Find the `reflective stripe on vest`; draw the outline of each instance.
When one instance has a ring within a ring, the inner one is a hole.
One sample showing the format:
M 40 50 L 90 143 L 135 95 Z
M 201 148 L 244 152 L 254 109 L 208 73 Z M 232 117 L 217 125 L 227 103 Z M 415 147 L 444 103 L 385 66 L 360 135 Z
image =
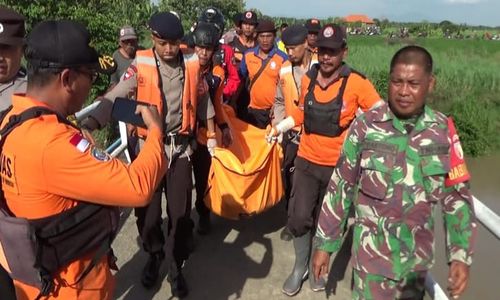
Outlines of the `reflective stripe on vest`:
M 297 85 L 293 75 L 293 68 L 290 62 L 286 61 L 282 67 L 280 71 L 281 88 L 282 94 L 284 98 L 285 110 L 286 117 L 290 116 L 294 110 L 298 109 L 299 99 L 299 93 Z
M 152 66 L 156 66 L 156 59 L 155 61 L 154 57 L 138 56 L 137 56 L 136 60 L 138 65 L 142 64 Z
M 156 105 L 161 115 L 165 115 L 162 98 L 162 92 L 159 87 L 159 72 L 157 67 L 153 49 L 139 50 L 136 55 L 137 65 L 137 100 Z M 196 122 L 197 94 L 197 87 L 199 79 L 199 65 L 197 56 L 186 51 L 182 50 L 182 54 L 184 61 L 185 68 L 184 75 L 184 85 L 182 95 L 182 125 L 179 134 L 189 135 L 193 133 Z M 144 139 L 147 134 L 147 130 L 138 127 L 138 135 Z
M 299 99 L 300 91 L 296 83 L 293 72 L 293 67 L 291 62 L 287 60 L 282 66 L 280 70 L 281 89 L 284 100 L 286 117 L 290 116 L 294 110 L 299 109 Z M 300 132 L 301 126 L 297 126 L 292 129 Z M 303 78 L 299 78 L 300 82 Z M 311 62 L 310 66 L 314 65 Z

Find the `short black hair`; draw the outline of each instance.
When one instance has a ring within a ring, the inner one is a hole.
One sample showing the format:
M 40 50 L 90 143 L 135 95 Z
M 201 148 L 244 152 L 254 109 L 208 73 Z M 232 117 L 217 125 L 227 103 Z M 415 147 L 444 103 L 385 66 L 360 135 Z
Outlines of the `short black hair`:
M 409 45 L 402 48 L 397 51 L 394 55 L 391 61 L 390 67 L 391 74 L 396 64 L 416 64 L 424 67 L 425 72 L 432 75 L 433 69 L 433 60 L 431 55 L 428 50 L 420 46 L 413 45 Z
M 27 88 L 30 89 L 34 87 L 38 87 L 38 88 L 46 86 L 53 81 L 53 79 L 64 69 L 58 68 L 53 68 L 41 67 L 37 64 L 32 64 L 29 59 L 33 56 L 34 50 L 29 45 L 25 49 L 25 56 L 27 59 Z
M 281 29 L 286 28 L 289 26 L 287 23 L 282 23 L 280 26 Z

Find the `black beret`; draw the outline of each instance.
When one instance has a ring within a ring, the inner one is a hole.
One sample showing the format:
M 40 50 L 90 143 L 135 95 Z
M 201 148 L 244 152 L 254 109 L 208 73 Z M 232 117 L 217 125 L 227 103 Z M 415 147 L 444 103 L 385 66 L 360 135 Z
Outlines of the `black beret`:
M 287 28 L 282 34 L 282 40 L 285 45 L 292 45 L 290 46 L 302 44 L 306 41 L 307 37 L 308 31 L 303 25 L 296 24 Z
M 166 40 L 180 40 L 184 35 L 184 31 L 180 19 L 174 14 L 170 12 L 160 12 L 162 13 L 157 13 L 152 16 L 149 21 L 148 26 L 152 33 L 159 38 Z

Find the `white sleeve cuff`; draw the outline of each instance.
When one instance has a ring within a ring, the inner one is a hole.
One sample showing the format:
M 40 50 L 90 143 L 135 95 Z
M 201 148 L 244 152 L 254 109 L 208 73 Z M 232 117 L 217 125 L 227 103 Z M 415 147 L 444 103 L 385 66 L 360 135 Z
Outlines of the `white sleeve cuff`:
M 293 118 L 294 117 L 289 116 L 280 122 L 276 125 L 276 128 L 280 134 L 281 133 L 286 132 L 294 127 L 295 127 L 295 122 Z

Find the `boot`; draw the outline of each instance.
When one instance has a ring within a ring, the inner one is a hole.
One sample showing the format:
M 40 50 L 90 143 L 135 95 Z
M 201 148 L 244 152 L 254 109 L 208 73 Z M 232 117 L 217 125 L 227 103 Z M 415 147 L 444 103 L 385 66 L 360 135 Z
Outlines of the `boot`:
M 170 282 L 171 289 L 171 293 L 173 297 L 182 298 L 186 297 L 188 294 L 188 289 L 187 284 L 184 277 L 183 278 L 182 270 L 182 266 L 177 266 L 177 264 L 173 263 L 169 271 L 168 278 L 167 277 L 169 284 Z
M 210 214 L 208 213 L 206 214 L 199 214 L 199 219 L 197 231 L 200 235 L 207 235 L 211 230 L 211 225 Z
M 147 262 L 142 272 L 141 281 L 142 285 L 146 288 L 150 288 L 154 286 L 158 280 L 159 272 L 162 262 L 165 256 L 164 252 L 163 251 L 159 252 L 150 254 Z
M 309 232 L 304 235 L 293 239 L 293 243 L 295 252 L 295 263 L 292 272 L 288 277 L 284 283 L 282 289 L 283 293 L 289 296 L 293 296 L 297 294 L 300 290 L 303 282 L 307 279 L 308 273 L 308 267 L 311 244 L 311 233 Z
M 280 233 L 280 239 L 284 241 L 291 241 L 293 238 L 293 236 L 289 230 L 287 226 L 285 226 Z
M 315 280 L 314 276 L 311 274 L 313 274 L 312 265 L 312 261 L 313 253 L 316 248 L 314 245 L 311 248 L 311 252 L 310 257 L 311 257 L 309 265 L 309 272 L 312 276 L 309 276 L 309 282 L 311 290 L 315 292 L 324 291 L 326 288 L 326 284 L 327 278 L 323 277 L 321 277 L 317 280 Z

